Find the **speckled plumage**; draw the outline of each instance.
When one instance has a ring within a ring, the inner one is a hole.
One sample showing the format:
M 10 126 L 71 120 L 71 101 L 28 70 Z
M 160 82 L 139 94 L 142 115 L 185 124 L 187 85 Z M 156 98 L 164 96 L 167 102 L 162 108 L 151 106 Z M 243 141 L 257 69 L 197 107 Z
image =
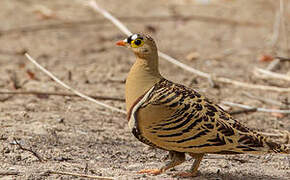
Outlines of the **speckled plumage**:
M 160 74 L 158 68 L 158 58 L 156 45 L 150 36 L 142 34 L 134 34 L 134 39 L 141 37 L 144 42 L 144 46 L 133 48 L 124 39 L 126 46 L 133 50 L 137 58 L 135 63 L 131 69 L 126 82 L 126 102 L 129 125 L 131 130 L 135 137 L 145 144 L 165 150 L 170 151 L 171 162 L 160 169 L 148 170 L 141 171 L 141 173 L 147 173 L 158 174 L 185 161 L 184 153 L 187 153 L 196 159 L 189 173 L 182 175 L 191 176 L 195 176 L 201 160 L 204 154 L 210 153 L 223 154 L 236 154 L 249 153 L 254 154 L 273 153 L 289 153 L 289 149 L 285 146 L 274 142 L 241 124 L 220 107 L 212 102 L 196 91 L 192 89 L 165 79 Z

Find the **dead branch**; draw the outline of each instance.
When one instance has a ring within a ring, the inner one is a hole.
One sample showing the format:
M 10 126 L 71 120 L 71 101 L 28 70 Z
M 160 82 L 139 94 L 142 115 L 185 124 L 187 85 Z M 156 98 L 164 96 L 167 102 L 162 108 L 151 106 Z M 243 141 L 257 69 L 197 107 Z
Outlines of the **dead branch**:
M 242 92 L 243 94 L 244 95 L 252 99 L 255 99 L 265 103 L 268 103 L 280 106 L 287 106 L 288 104 L 281 102 L 271 99 L 270 99 L 263 97 L 254 96 L 254 95 L 248 92 Z
M 114 180 L 114 178 L 110 177 L 95 176 L 84 174 L 73 173 L 69 172 L 53 171 L 47 171 L 48 174 L 54 174 L 63 175 L 67 175 L 79 177 L 83 177 L 88 178 L 102 180 Z
M 283 113 L 287 114 L 290 113 L 290 110 L 285 110 L 273 109 L 259 108 L 246 105 L 235 103 L 230 102 L 226 101 L 222 101 L 221 103 L 227 105 L 235 107 L 237 107 L 250 110 L 256 109 L 256 111 L 262 112 L 277 113 Z
M 120 113 L 126 114 L 126 111 L 122 110 L 119 109 L 114 107 L 101 102 L 94 99 L 90 97 L 85 95 L 74 89 L 69 86 L 61 81 L 55 76 L 50 72 L 43 67 L 38 63 L 27 53 L 25 53 L 25 55 L 27 58 L 29 60 L 41 70 L 55 81 L 67 89 L 71 91 L 77 95 L 87 100 L 95 103 L 102 107 L 104 107 L 113 111 L 116 111 Z
M 254 108 L 250 109 L 246 109 L 234 111 L 230 112 L 231 115 L 244 114 L 242 113 L 256 112 L 257 110 L 257 108 Z
M 216 81 L 225 83 L 230 84 L 236 85 L 237 86 L 246 88 L 251 89 L 267 90 L 271 91 L 282 92 L 290 92 L 290 88 L 282 88 L 274 86 L 258 85 L 247 83 L 243 82 L 230 79 L 222 77 L 219 77 L 215 79 Z
M 275 46 L 278 40 L 279 36 L 280 29 L 281 19 L 282 14 L 281 13 L 281 6 L 278 11 L 277 9 L 277 11 L 275 15 L 275 20 L 273 26 L 273 32 L 270 43 L 270 46 Z
M 279 2 L 280 8 L 279 6 L 281 17 L 281 24 L 282 32 L 284 36 L 284 39 L 283 37 L 285 44 L 287 52 L 289 49 L 288 32 L 287 31 L 285 17 L 285 11 L 284 0 L 280 0 L 280 4 Z M 287 54 L 288 55 L 289 55 L 288 51 Z
M 277 58 L 278 59 L 276 59 L 273 61 L 267 66 L 266 70 L 271 71 L 275 69 L 280 62 L 281 60 Z
M 58 83 L 60 84 L 67 89 L 71 90 L 72 92 L 81 97 L 85 99 L 93 102 L 101 106 L 121 113 L 126 114 L 126 111 L 118 109 L 114 107 L 101 102 L 97 101 L 94 99 L 81 93 L 78 91 L 65 84 L 56 77 L 51 73 L 39 64 L 30 56 L 26 53 L 25 56 L 33 63 L 50 77 Z M 257 108 L 256 107 L 257 111 L 266 112 L 271 112 L 286 113 L 290 113 L 290 110 L 277 110 L 271 109 Z M 253 111 L 252 109 L 256 109 L 253 107 L 252 107 L 245 105 L 238 104 L 230 102 L 223 102 L 221 103 L 227 104 L 231 106 L 237 106 L 241 107 L 245 109 L 250 109 Z
M 24 95 L 35 95 L 39 96 L 43 95 L 48 96 L 46 95 L 62 96 L 79 97 L 78 95 L 72 93 L 58 92 L 50 92 L 32 91 L 0 91 L 0 94 L 7 94 Z M 122 98 L 112 97 L 103 96 L 87 95 L 90 97 L 94 99 L 104 100 L 108 100 L 124 102 L 126 100 Z M 0 101 L 2 101 L 1 99 Z
M 279 79 L 283 80 L 290 81 L 290 76 L 281 74 L 279 73 L 277 73 L 266 70 L 258 68 L 255 68 L 255 72 L 257 73 L 253 73 L 256 75 L 260 77 L 264 77 L 269 78 Z
M 18 144 L 18 146 L 21 150 L 30 152 L 31 153 L 41 162 L 43 162 L 43 160 L 40 155 L 36 152 L 31 149 L 33 148 L 27 149 L 29 148 L 25 148 L 15 139 L 17 138 L 13 138 L 13 139 L 16 144 L 17 146 Z
M 288 57 L 284 57 L 276 56 L 278 57 L 274 57 L 280 60 L 281 61 L 290 61 L 290 58 Z
M 0 176 L 7 176 L 14 175 L 18 175 L 21 173 L 17 171 L 0 171 Z
M 177 60 L 162 52 L 158 51 L 159 55 L 166 60 L 171 63 L 199 76 L 206 78 L 210 80 L 210 83 L 213 77 L 214 81 L 225 83 L 247 88 L 254 89 L 265 90 L 281 92 L 290 92 L 290 88 L 281 88 L 273 86 L 258 85 L 246 83 L 222 77 L 214 77 L 211 75 L 207 73 L 200 71 L 180 62 L 180 61 Z M 89 6 L 109 20 L 125 34 L 128 36 L 132 34 L 130 30 L 120 21 L 112 15 L 107 11 L 99 6 L 97 4 L 94 0 L 90 0 L 88 4 Z
M 10 71 L 11 75 L 10 73 L 10 79 L 12 83 L 13 88 L 16 89 L 20 89 L 22 86 L 18 77 L 15 71 Z

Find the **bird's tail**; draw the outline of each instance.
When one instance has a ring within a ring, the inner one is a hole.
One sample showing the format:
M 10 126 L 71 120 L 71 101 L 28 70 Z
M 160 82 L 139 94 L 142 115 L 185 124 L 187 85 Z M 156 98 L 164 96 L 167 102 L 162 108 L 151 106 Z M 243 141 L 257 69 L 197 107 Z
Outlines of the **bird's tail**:
M 252 142 L 258 143 L 261 148 L 257 148 L 262 152 L 273 153 L 290 154 L 290 144 L 285 144 L 290 141 L 289 140 L 287 137 L 287 142 L 282 143 L 281 140 L 282 139 L 277 139 L 277 137 L 274 139 L 270 136 L 269 135 L 261 134 L 261 132 L 251 131 L 253 132 L 253 136 L 257 139 L 256 140 Z
M 270 152 L 279 153 L 286 154 L 290 154 L 290 148 L 289 146 L 284 144 L 279 144 L 271 141 L 271 140 L 267 140 L 265 141 L 268 146 L 269 146 L 270 150 Z

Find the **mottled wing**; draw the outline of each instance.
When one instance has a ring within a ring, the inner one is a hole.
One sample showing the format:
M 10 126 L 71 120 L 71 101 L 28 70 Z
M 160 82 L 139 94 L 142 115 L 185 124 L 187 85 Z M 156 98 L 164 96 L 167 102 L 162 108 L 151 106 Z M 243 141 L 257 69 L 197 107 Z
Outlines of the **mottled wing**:
M 278 144 L 267 144 L 264 137 L 259 135 L 243 126 L 217 105 L 214 104 L 206 98 L 195 91 L 179 84 L 175 84 L 167 80 L 163 79 L 152 88 L 133 110 L 132 115 L 135 118 L 133 131 L 136 137 L 144 143 L 164 149 L 182 152 L 201 153 L 220 153 L 224 154 L 247 153 L 258 153 L 267 152 Z

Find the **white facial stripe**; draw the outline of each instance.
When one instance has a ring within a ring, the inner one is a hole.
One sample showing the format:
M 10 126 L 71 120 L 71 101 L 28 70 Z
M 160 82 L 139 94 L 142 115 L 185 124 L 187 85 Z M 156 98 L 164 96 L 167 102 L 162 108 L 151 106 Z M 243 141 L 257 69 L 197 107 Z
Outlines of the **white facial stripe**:
M 123 40 L 124 42 L 128 43 L 128 42 L 127 38 Z
M 133 40 L 137 39 L 138 36 L 139 35 L 135 34 L 130 38 Z

